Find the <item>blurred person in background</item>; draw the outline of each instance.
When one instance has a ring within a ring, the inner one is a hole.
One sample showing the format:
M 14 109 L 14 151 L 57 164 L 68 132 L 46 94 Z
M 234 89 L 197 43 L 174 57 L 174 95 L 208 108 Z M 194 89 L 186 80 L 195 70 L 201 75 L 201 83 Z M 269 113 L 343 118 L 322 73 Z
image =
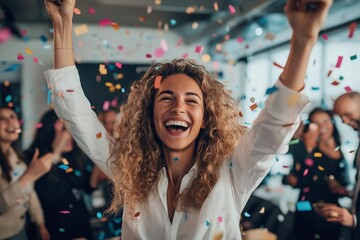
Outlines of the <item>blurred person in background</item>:
M 27 240 L 26 231 L 26 213 L 29 212 L 31 220 L 36 224 L 38 232 L 42 240 L 46 240 L 50 239 L 48 231 L 45 226 L 43 212 L 37 195 L 33 188 L 33 184 L 37 179 L 50 170 L 53 159 L 56 157 L 50 152 L 38 159 L 38 150 L 31 156 L 32 160 L 31 164 L 27 167 L 21 155 L 17 150 L 16 145 L 18 139 L 21 132 L 20 125 L 17 115 L 11 108 L 1 107 L 0 110 L 0 239 L 15 240 Z

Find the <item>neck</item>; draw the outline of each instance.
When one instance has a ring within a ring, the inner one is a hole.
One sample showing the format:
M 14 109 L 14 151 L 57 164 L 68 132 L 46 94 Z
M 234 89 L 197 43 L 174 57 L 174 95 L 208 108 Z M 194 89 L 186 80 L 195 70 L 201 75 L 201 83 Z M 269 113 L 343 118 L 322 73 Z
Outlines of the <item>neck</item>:
M 11 144 L 10 143 L 6 143 L 2 142 L 1 145 L 1 149 L 5 155 L 7 155 L 10 148 L 11 148 Z
M 173 186 L 180 186 L 182 178 L 183 178 L 185 174 L 187 174 L 195 162 L 194 153 L 195 147 L 195 143 L 193 143 L 185 149 L 179 150 L 173 150 L 166 147 L 163 147 L 164 156 L 167 164 L 167 173 L 169 181 L 169 184 Z

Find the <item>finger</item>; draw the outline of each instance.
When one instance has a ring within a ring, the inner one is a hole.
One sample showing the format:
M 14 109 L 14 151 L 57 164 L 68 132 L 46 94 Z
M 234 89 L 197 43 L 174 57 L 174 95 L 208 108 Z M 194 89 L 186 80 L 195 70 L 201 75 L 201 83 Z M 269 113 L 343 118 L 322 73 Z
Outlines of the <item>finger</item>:
M 340 222 L 340 219 L 339 218 L 331 217 L 330 218 L 326 218 L 326 221 L 329 222 Z
M 38 159 L 39 154 L 39 150 L 37 147 L 35 150 L 34 156 L 33 154 L 32 161 L 33 161 L 37 159 Z

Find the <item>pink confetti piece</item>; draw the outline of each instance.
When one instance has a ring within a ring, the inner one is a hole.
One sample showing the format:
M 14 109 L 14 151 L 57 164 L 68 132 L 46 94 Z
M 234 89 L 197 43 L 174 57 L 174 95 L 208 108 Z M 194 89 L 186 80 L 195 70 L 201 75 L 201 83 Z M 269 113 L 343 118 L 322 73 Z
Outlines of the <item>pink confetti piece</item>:
M 303 191 L 305 193 L 309 192 L 310 190 L 310 188 L 304 188 Z
M 67 89 L 69 90 L 66 90 L 66 92 L 73 92 L 75 91 L 71 89 Z
M 21 32 L 20 32 L 22 36 L 25 36 L 27 34 L 27 30 L 21 30 Z
M 353 89 L 349 86 L 347 86 L 345 87 L 344 88 L 346 92 L 351 92 L 352 90 Z
M 220 68 L 219 67 L 219 62 L 218 61 L 214 61 L 213 63 L 213 67 L 216 69 Z
M 307 175 L 309 170 L 307 169 L 305 169 L 303 175 L 304 176 L 306 176 Z
M 42 127 L 44 125 L 40 122 L 35 124 L 35 128 L 38 129 Z
M 103 107 L 102 107 L 104 111 L 107 111 L 108 110 L 110 106 L 110 102 L 109 101 L 105 101 L 103 104 Z
M 119 50 L 123 50 L 125 48 L 121 45 L 120 45 L 116 48 Z
M 165 53 L 164 49 L 162 48 L 156 48 L 154 53 L 155 57 L 163 57 Z
M 349 33 L 348 38 L 352 38 L 354 35 L 354 34 L 357 24 L 358 23 L 354 22 L 350 24 L 349 29 Z
M 325 40 L 329 40 L 327 39 L 329 38 L 327 34 L 322 34 L 322 38 Z
M 4 43 L 9 40 L 11 36 L 11 32 L 9 28 L 5 27 L 6 28 L 0 28 L 0 44 L 3 43 Z
M 122 63 L 118 62 L 115 62 L 115 66 L 120 69 L 122 69 Z
M 39 61 L 37 57 L 33 57 L 33 62 L 37 64 L 38 62 L 39 64 Z
M 146 54 L 145 57 L 148 58 L 152 58 L 152 55 L 150 54 Z
M 305 161 L 305 165 L 309 167 L 312 167 L 314 165 L 314 161 L 310 158 L 306 158 Z
M 59 211 L 60 213 L 65 214 L 70 214 L 70 211 L 63 210 L 65 211 Z
M 163 39 L 160 41 L 160 45 L 164 52 L 167 52 L 168 50 L 168 46 L 167 42 Z
M 22 54 L 18 54 L 17 59 L 20 60 L 20 61 L 25 59 L 25 58 Z
M 340 68 L 342 63 L 343 57 L 344 56 L 338 56 L 338 59 L 335 67 L 338 68 Z
M 195 52 L 200 54 L 201 53 L 203 52 L 204 48 L 203 46 L 199 45 L 198 44 L 195 48 Z
M 114 98 L 111 102 L 111 106 L 114 107 L 116 107 L 118 103 L 118 99 L 119 98 L 115 97 Z
M 233 5 L 229 4 L 231 5 L 228 5 L 228 7 L 229 11 L 232 15 L 236 13 L 236 11 Z
M 188 53 L 184 53 L 182 56 L 182 58 L 186 59 L 186 57 L 187 59 L 189 55 L 188 54 Z
M 112 22 L 110 19 L 106 18 L 104 19 L 103 19 L 99 21 L 99 25 L 102 26 L 110 25 Z
M 223 220 L 221 216 L 220 215 L 217 219 L 220 224 Z
M 238 37 L 237 40 L 238 43 L 243 43 L 244 41 L 245 40 L 241 37 Z
M 182 45 L 183 41 L 183 39 L 181 38 L 179 38 L 176 44 L 176 47 L 180 47 L 178 46 Z
M 89 7 L 88 10 L 89 14 L 91 14 L 92 15 L 96 13 L 95 9 L 91 7 Z

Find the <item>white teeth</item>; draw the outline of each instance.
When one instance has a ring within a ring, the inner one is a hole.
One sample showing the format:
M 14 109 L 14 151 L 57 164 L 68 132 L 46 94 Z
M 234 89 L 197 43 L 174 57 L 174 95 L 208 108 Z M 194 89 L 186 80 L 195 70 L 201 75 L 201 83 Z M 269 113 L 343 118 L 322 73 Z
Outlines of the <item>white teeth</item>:
M 170 120 L 166 122 L 165 125 L 166 126 L 178 126 L 185 127 L 185 128 L 189 127 L 189 124 L 187 122 L 183 121 L 174 120 Z
M 20 133 L 23 131 L 19 128 L 7 128 L 6 131 L 13 133 Z

